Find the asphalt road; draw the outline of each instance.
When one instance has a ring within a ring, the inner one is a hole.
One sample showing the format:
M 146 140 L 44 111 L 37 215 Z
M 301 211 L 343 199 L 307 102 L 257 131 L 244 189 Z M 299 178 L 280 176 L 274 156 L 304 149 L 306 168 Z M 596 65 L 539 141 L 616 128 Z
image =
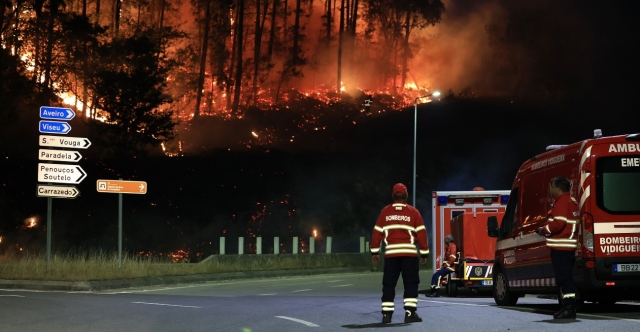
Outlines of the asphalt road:
M 557 300 L 525 297 L 515 307 L 497 307 L 489 295 L 476 295 L 462 290 L 461 295 L 455 298 L 446 297 L 430 298 L 420 295 L 417 312 L 425 319 L 422 323 L 404 324 L 402 308 L 402 278 L 397 288 L 396 307 L 392 324 L 380 325 L 381 272 L 364 272 L 307 276 L 223 281 L 165 286 L 154 286 L 93 292 L 47 291 L 0 289 L 0 331 L 239 331 L 334 331 L 386 329 L 408 331 L 612 331 L 640 331 L 640 305 L 628 303 L 604 307 L 588 304 L 584 305 L 576 320 L 553 320 L 551 314 L 558 309 Z M 426 290 L 429 276 L 422 271 L 423 286 L 419 289 Z

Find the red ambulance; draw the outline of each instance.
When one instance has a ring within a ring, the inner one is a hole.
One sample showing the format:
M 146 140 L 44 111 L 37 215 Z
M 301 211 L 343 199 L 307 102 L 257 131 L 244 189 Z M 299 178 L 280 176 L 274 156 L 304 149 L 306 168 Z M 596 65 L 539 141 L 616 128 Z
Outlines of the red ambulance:
M 432 263 L 432 270 L 435 271 L 441 267 L 444 253 L 444 237 L 448 234 L 452 234 L 455 240 L 457 251 L 456 272 L 450 275 L 443 282 L 449 296 L 456 296 L 459 287 L 467 287 L 473 291 L 492 285 L 492 269 L 495 250 L 495 239 L 490 238 L 486 233 L 486 222 L 489 216 L 501 217 L 504 213 L 510 190 L 487 190 L 477 187 L 473 190 L 465 191 L 432 191 L 432 213 L 431 254 L 435 258 Z
M 558 294 L 548 248 L 545 244 L 545 238 L 535 234 L 535 229 L 545 224 L 551 200 L 548 195 L 548 187 L 554 177 L 565 176 L 572 182 L 571 194 L 579 203 L 580 219 L 578 239 L 580 244 L 575 253 L 574 280 L 579 290 L 577 300 L 605 304 L 611 304 L 621 300 L 640 300 L 640 135 L 636 134 L 602 137 L 600 130 L 594 130 L 594 137 L 568 145 L 548 146 L 547 151 L 524 162 L 516 174 L 505 213 L 499 225 L 497 218 L 488 218 L 487 225 L 488 236 L 497 237 L 493 275 L 493 289 L 495 302 L 499 305 L 515 305 L 518 299 L 526 294 Z
M 482 289 L 492 290 L 493 281 L 492 275 L 495 253 L 495 239 L 491 238 L 487 235 L 485 222 L 490 215 L 499 218 L 503 217 L 504 211 L 497 211 L 495 212 L 465 212 L 457 216 L 451 220 L 451 233 L 454 238 L 457 250 L 457 260 L 454 266 L 456 271 L 448 276 L 446 280 L 446 291 L 447 295 L 454 297 L 458 295 L 458 288 L 466 288 L 475 293 Z

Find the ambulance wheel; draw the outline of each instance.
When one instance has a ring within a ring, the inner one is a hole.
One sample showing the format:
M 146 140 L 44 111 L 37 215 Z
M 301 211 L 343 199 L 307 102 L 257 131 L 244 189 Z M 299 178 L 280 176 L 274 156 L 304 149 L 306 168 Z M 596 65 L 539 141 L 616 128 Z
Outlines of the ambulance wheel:
M 451 297 L 457 297 L 458 293 L 458 288 L 457 281 L 456 281 L 449 279 L 448 283 L 447 284 L 447 294 Z
M 494 299 L 497 305 L 502 306 L 511 306 L 516 304 L 518 299 L 517 295 L 510 291 L 507 278 L 504 272 L 499 268 L 494 272 L 494 276 L 493 289 Z

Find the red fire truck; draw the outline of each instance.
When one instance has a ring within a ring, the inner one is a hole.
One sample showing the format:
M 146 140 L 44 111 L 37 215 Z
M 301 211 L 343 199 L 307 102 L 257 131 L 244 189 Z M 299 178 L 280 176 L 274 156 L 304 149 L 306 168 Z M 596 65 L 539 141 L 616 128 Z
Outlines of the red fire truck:
M 459 287 L 469 287 L 473 292 L 483 287 L 492 287 L 492 270 L 494 255 L 495 241 L 486 235 L 486 221 L 489 216 L 501 217 L 504 213 L 510 190 L 500 190 L 490 191 L 477 187 L 469 191 L 433 191 L 432 196 L 432 230 L 431 249 L 435 259 L 432 263 L 433 272 L 441 267 L 444 250 L 444 237 L 448 234 L 453 234 L 457 249 L 456 271 L 443 281 L 443 286 L 446 286 L 447 294 L 451 296 L 456 296 Z
M 499 226 L 497 218 L 487 218 L 488 235 L 497 238 L 493 275 L 494 281 L 493 289 L 495 302 L 499 305 L 515 305 L 518 299 L 526 294 L 558 294 L 548 248 L 545 244 L 545 238 L 535 234 L 536 228 L 546 224 L 550 201 L 547 188 L 554 177 L 565 176 L 572 182 L 571 194 L 579 203 L 580 219 L 574 278 L 579 291 L 577 295 L 578 300 L 606 304 L 611 304 L 624 299 L 640 299 L 640 134 L 602 137 L 600 130 L 594 130 L 594 139 L 588 139 L 568 145 L 548 146 L 547 151 L 524 162 L 518 171 L 513 184 L 505 214 Z

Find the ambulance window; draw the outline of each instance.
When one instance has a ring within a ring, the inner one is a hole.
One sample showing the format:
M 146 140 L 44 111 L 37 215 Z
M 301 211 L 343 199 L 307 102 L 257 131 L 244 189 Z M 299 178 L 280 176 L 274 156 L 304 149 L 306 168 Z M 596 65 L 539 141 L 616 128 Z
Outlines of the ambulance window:
M 606 212 L 613 214 L 636 214 L 640 213 L 640 189 L 640 158 L 636 155 L 632 156 L 626 156 L 604 157 L 598 159 L 596 163 L 596 197 L 597 205 Z
M 519 195 L 519 188 L 517 187 L 511 191 L 509 200 L 502 220 L 501 229 L 501 233 L 504 238 L 511 233 L 515 226 L 516 222 L 516 218 L 518 209 Z
M 464 210 L 452 210 L 451 213 L 451 219 L 449 220 L 452 220 L 459 215 L 464 213 L 466 211 Z

